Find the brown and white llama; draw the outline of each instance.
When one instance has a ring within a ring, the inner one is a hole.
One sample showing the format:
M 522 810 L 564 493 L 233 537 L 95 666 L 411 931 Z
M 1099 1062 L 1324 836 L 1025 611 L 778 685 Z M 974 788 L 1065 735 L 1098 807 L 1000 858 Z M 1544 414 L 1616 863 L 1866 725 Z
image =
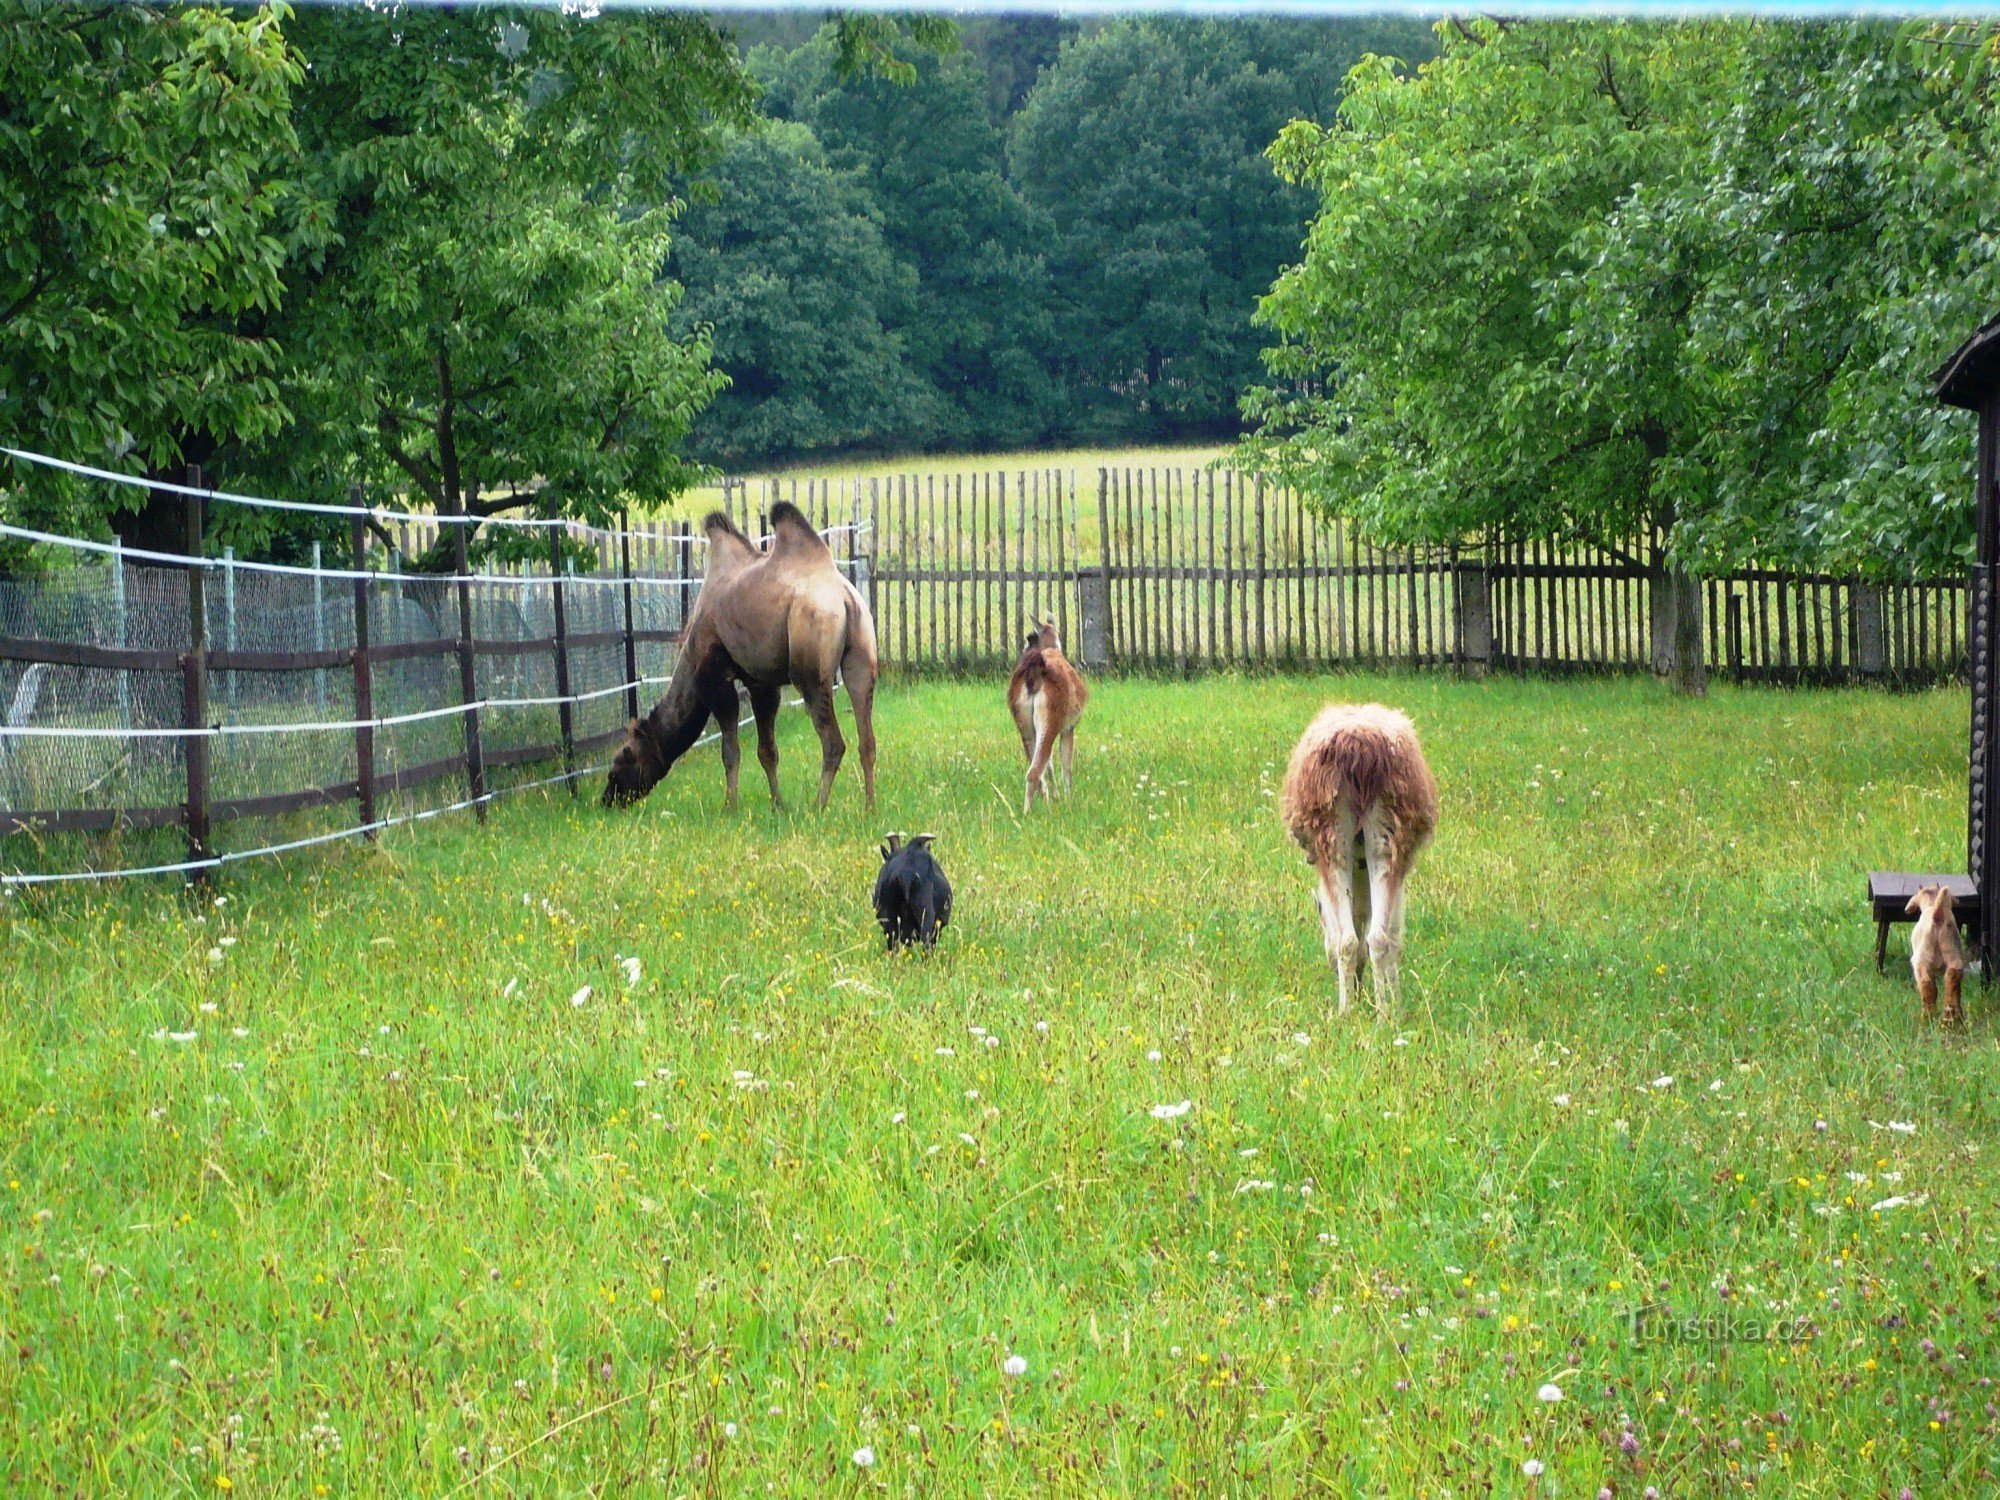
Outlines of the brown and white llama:
M 1360 919 L 1367 922 L 1366 950 L 1372 970 L 1377 1015 L 1385 1016 L 1398 993 L 1398 974 L 1404 926 L 1404 886 L 1419 851 L 1431 841 L 1438 815 L 1438 791 L 1410 719 L 1399 711 L 1377 704 L 1328 704 L 1311 722 L 1292 753 L 1281 793 L 1280 812 L 1285 825 L 1320 874 L 1318 895 L 1326 954 L 1338 972 L 1339 1012 L 1349 1010 L 1355 970 L 1362 951 L 1354 890 L 1356 855 L 1367 876 Z
M 1072 790 L 1073 735 L 1088 699 L 1088 690 L 1081 675 L 1062 653 L 1055 623 L 1042 620 L 1027 636 L 1022 655 L 1008 683 L 1007 700 L 1028 760 L 1025 783 L 1024 814 L 1031 809 L 1037 792 L 1049 800 L 1048 770 L 1059 745 L 1064 791 Z

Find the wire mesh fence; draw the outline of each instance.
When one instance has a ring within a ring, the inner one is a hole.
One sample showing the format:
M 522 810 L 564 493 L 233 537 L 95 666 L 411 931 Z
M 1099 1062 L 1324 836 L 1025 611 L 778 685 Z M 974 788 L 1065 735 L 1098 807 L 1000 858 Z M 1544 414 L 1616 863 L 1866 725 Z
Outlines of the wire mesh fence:
M 0 883 L 26 886 L 139 869 L 199 873 L 235 859 L 392 826 L 528 786 L 587 775 L 670 676 L 705 561 L 703 541 L 684 526 L 625 534 L 587 529 L 551 551 L 564 568 L 493 565 L 449 576 L 398 571 L 406 552 L 370 541 L 357 517 L 350 566 L 305 568 L 143 552 L 0 526 L 50 553 L 48 569 L 0 584 Z M 275 846 L 230 836 L 228 852 L 212 847 L 210 828 L 242 819 L 312 814 Z M 834 537 L 843 570 L 866 577 L 851 527 Z M 206 492 L 192 484 L 187 504 L 199 507 Z

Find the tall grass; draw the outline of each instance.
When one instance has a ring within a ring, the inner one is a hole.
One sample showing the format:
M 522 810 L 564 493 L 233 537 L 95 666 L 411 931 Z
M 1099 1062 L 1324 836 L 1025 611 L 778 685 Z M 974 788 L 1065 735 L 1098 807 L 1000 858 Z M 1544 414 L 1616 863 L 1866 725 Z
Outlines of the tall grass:
M 9 1493 L 1029 1493 L 1708 1495 L 1992 1494 L 1996 1336 L 1995 1039 L 1984 993 L 1963 1036 L 1921 1031 L 1906 975 L 1873 974 L 1863 872 L 1962 865 L 1963 698 L 1736 692 L 1680 703 L 1647 683 L 1215 678 L 1191 685 L 1103 682 L 1082 728 L 1074 799 L 1020 818 L 1018 749 L 995 683 L 928 684 L 884 694 L 881 813 L 864 817 L 851 765 L 828 814 L 769 811 L 750 767 L 743 813 L 720 813 L 718 768 L 704 751 L 631 815 L 553 800 L 242 874 L 194 900 L 151 884 L 0 902 L 0 1100 L 5 1126 L 0 1465 Z M 1334 1015 L 1304 865 L 1271 810 L 1289 743 L 1323 697 L 1382 696 L 1416 715 L 1445 794 L 1441 835 L 1415 876 L 1403 1007 L 1390 1023 Z M 958 891 L 957 918 L 933 957 L 886 957 L 865 905 L 882 830 L 931 830 Z M 808 726 L 787 715 L 785 781 L 796 808 L 816 768 Z M 1633 1311 L 1708 1321 L 1696 1339 L 1633 1336 Z

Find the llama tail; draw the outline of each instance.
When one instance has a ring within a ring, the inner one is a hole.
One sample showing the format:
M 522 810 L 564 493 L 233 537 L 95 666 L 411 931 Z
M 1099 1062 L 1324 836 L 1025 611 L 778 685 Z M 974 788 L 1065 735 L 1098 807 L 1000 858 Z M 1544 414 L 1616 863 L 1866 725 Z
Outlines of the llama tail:
M 1338 795 L 1349 802 L 1358 818 L 1365 815 L 1380 797 L 1390 778 L 1395 757 L 1395 748 L 1380 731 L 1365 727 L 1342 729 L 1328 739 L 1321 758 L 1333 777 Z

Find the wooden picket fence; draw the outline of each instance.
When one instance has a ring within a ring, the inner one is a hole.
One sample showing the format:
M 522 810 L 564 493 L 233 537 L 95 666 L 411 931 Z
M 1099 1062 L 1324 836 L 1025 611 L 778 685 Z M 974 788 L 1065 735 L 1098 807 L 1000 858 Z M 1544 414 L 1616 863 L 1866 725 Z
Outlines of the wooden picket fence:
M 1654 623 L 1657 539 L 1642 536 L 1591 547 L 1496 537 L 1456 548 L 1386 548 L 1312 513 L 1295 491 L 1226 469 L 1144 468 L 967 470 L 723 482 L 728 510 L 753 532 L 778 499 L 795 502 L 820 525 L 861 524 L 864 574 L 884 660 L 901 669 L 987 670 L 1013 659 L 1030 615 L 1054 617 L 1069 647 L 1089 665 L 1180 673 L 1214 667 L 1388 665 L 1550 672 L 1664 669 L 1671 631 Z M 1744 681 L 1795 683 L 1880 679 L 1919 684 L 1964 675 L 1967 581 L 1950 577 L 1891 583 L 1753 568 L 1704 580 L 1704 651 L 1710 671 Z

